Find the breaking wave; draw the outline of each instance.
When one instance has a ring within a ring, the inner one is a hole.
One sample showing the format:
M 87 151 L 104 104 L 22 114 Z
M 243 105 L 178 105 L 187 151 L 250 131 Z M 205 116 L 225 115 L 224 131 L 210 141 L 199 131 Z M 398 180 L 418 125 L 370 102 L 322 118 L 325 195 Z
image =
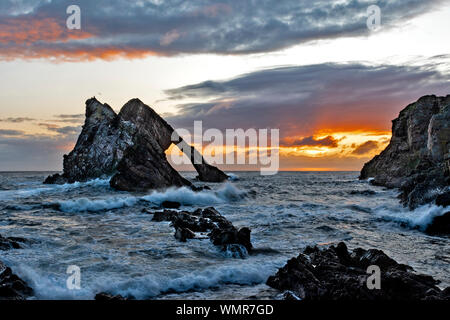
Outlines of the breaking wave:
M 125 297 L 133 297 L 137 299 L 146 299 L 159 296 L 164 294 L 188 292 L 194 290 L 204 290 L 217 288 L 223 285 L 235 284 L 240 285 L 252 285 L 264 283 L 270 275 L 274 274 L 283 262 L 281 261 L 273 261 L 264 265 L 258 264 L 246 264 L 223 266 L 205 269 L 198 272 L 183 274 L 176 273 L 172 275 L 151 274 L 127 279 L 119 278 L 110 274 L 90 279 L 83 280 L 83 284 L 81 290 L 69 290 L 66 286 L 66 278 L 57 277 L 53 274 L 42 274 L 29 267 L 22 265 L 13 266 L 20 276 L 27 280 L 32 286 L 38 299 L 93 299 L 96 294 L 102 292 L 107 292 L 115 295 L 119 294 Z
M 47 185 L 44 187 L 34 188 L 30 188 L 14 190 L 0 191 L 0 200 L 8 200 L 12 199 L 33 197 L 34 196 L 45 193 L 59 192 L 63 192 L 75 189 L 86 187 L 109 187 L 109 183 L 110 179 L 101 179 L 97 178 L 97 179 L 90 180 L 85 182 L 77 182 L 69 184 L 70 183 L 59 185 Z
M 444 215 L 448 210 L 443 207 L 434 205 L 425 205 L 420 207 L 419 207 L 414 210 L 410 211 L 406 209 L 395 211 L 391 209 L 385 208 L 380 208 L 375 210 L 375 214 L 383 220 L 387 221 L 391 221 L 399 223 L 404 226 L 414 229 L 418 229 L 424 231 L 431 223 L 435 217 Z
M 59 201 L 56 206 L 63 212 L 81 212 L 85 211 L 92 212 L 96 212 L 134 206 L 139 202 L 147 202 L 158 206 L 165 201 L 171 201 L 178 202 L 182 205 L 186 206 L 199 205 L 211 205 L 237 201 L 245 197 L 245 192 L 240 190 L 230 183 L 226 183 L 219 189 L 215 191 L 211 190 L 204 190 L 199 192 L 195 192 L 189 188 L 185 187 L 177 188 L 171 188 L 164 191 L 155 191 L 148 195 L 137 197 L 133 196 L 121 197 L 112 197 L 105 199 L 96 199 L 80 198 L 75 200 Z
M 266 266 L 242 264 L 243 265 L 225 266 L 217 267 L 205 270 L 195 273 L 173 278 L 150 275 L 136 279 L 132 279 L 118 283 L 109 288 L 103 288 L 107 291 L 111 291 L 115 294 L 120 294 L 124 296 L 132 296 L 138 299 L 143 299 L 169 293 L 178 293 L 187 292 L 193 290 L 202 290 L 216 288 L 226 284 L 252 285 L 264 283 L 270 275 L 276 272 L 278 266 L 272 264 L 264 265 Z

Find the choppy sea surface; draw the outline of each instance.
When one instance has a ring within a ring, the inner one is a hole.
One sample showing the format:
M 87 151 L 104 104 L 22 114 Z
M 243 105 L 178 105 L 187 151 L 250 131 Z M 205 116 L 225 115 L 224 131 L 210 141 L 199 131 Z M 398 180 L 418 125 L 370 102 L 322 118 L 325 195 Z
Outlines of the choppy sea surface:
M 96 293 L 105 292 L 143 299 L 247 299 L 277 298 L 279 293 L 265 285 L 267 278 L 308 245 L 325 245 L 345 241 L 350 249 L 357 247 L 381 249 L 400 263 L 410 264 L 417 272 L 429 274 L 443 282 L 438 286 L 445 287 L 450 286 L 450 238 L 425 235 L 422 231 L 434 216 L 444 214 L 444 208 L 431 205 L 408 211 L 399 204 L 396 191 L 370 185 L 368 181 L 358 181 L 358 172 L 282 172 L 272 176 L 262 176 L 257 172 L 234 172 L 233 181 L 222 184 L 207 184 L 213 189 L 195 193 L 185 188 L 143 193 L 118 192 L 110 188 L 108 179 L 99 179 L 81 183 L 43 186 L 42 182 L 49 172 L 0 172 L 0 234 L 4 236 L 24 237 L 31 240 L 23 249 L 0 251 L 0 260 L 9 266 L 33 288 L 37 299 L 93 299 Z M 152 216 L 141 211 L 155 207 L 165 200 L 177 201 L 183 204 L 181 211 L 213 206 L 237 227 L 250 226 L 255 252 L 242 259 L 220 251 L 207 239 L 194 239 L 182 244 L 174 239 L 174 230 L 168 222 L 152 222 Z M 71 264 L 81 268 L 81 290 L 67 289 L 67 269 Z M 197 185 L 206 185 L 195 181 L 195 173 L 182 173 Z

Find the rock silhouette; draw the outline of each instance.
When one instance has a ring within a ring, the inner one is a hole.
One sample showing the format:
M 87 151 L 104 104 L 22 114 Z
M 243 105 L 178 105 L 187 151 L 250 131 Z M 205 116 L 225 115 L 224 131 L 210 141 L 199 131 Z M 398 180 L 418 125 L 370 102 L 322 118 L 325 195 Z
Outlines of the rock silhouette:
M 86 101 L 86 119 L 81 133 L 74 148 L 68 155 L 64 155 L 63 166 L 63 173 L 50 176 L 43 183 L 70 183 L 103 177 L 112 176 L 110 183 L 112 187 L 119 190 L 130 191 L 164 188 L 174 186 L 191 186 L 190 182 L 183 178 L 168 162 L 165 152 L 172 143 L 176 144 L 192 162 L 199 175 L 199 180 L 207 182 L 223 182 L 229 177 L 216 167 L 209 165 L 195 148 L 190 146 L 180 137 L 175 133 L 173 128 L 152 109 L 138 99 L 133 99 L 126 103 L 118 114 L 107 104 L 102 104 L 95 97 Z

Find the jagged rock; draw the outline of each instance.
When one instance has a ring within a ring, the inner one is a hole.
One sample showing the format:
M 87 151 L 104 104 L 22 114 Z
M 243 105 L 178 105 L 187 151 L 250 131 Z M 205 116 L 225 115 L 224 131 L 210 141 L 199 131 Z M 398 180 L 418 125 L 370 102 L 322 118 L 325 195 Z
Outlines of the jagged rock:
M 23 248 L 21 244 L 28 242 L 26 239 L 17 237 L 3 237 L 1 234 L 0 237 L 0 250 L 19 249 Z
M 250 241 L 250 236 L 251 230 L 245 227 L 238 230 L 233 226 L 228 226 L 223 228 L 214 228 L 210 234 L 210 238 L 214 245 L 222 246 L 226 248 L 227 245 L 234 244 L 242 244 L 249 252 L 252 248 L 252 245 Z
M 436 198 L 436 205 L 446 207 L 450 205 L 450 191 L 439 195 Z
M 436 286 L 439 282 L 430 276 L 414 273 L 412 268 L 406 265 L 400 264 L 386 255 L 383 251 L 374 249 L 366 250 L 358 248 L 349 253 L 345 244 L 342 242 L 337 245 L 322 250 L 317 247 L 308 247 L 296 258 L 290 259 L 284 267 L 280 268 L 276 274 L 268 278 L 267 284 L 272 287 L 281 291 L 289 290 L 298 298 L 306 300 L 450 300 L 449 288 L 443 291 Z M 381 271 L 380 289 L 369 289 L 367 285 L 367 279 L 371 275 L 367 273 L 367 267 L 377 265 Z
M 153 221 L 157 222 L 168 221 L 173 221 L 180 213 L 176 211 L 170 210 L 163 210 L 165 211 L 148 212 L 149 214 L 153 214 L 152 222 Z
M 126 103 L 117 115 L 108 104 L 103 104 L 94 98 L 86 100 L 86 119 L 81 133 L 74 148 L 69 154 L 64 156 L 63 167 L 63 173 L 50 176 L 43 183 L 61 183 L 81 181 L 102 177 L 113 176 L 110 182 L 112 187 L 120 190 L 133 191 L 162 188 L 173 186 L 191 186 L 190 182 L 183 178 L 168 162 L 165 152 L 173 142 L 192 160 L 195 168 L 198 172 L 200 180 L 210 182 L 222 182 L 229 177 L 217 168 L 208 164 L 196 149 L 191 147 L 180 137 L 175 134 L 173 128 L 152 109 L 137 99 L 133 99 Z
M 296 301 L 300 300 L 302 299 L 297 296 L 292 292 L 288 290 L 289 291 L 284 292 L 283 295 L 283 300 Z
M 449 176 L 450 160 L 449 156 L 450 146 L 450 95 L 439 97 L 432 95 L 422 97 L 416 102 L 409 105 L 401 111 L 397 119 L 393 120 L 392 131 L 392 137 L 390 143 L 383 152 L 364 165 L 359 178 L 363 179 L 374 178 L 372 184 L 395 188 L 400 188 L 401 192 L 400 198 L 402 203 L 412 209 L 423 204 L 435 201 L 437 196 L 448 189 L 450 180 Z
M 425 231 L 427 233 L 433 235 L 450 235 L 450 212 L 446 212 L 441 216 L 434 217 L 432 222 L 428 225 Z
M 187 228 L 179 227 L 175 227 L 175 232 L 174 236 L 178 241 L 182 242 L 186 242 L 188 238 L 189 239 L 194 239 L 196 234 Z
M 102 292 L 97 294 L 96 295 L 94 299 L 97 301 L 120 301 L 129 300 L 120 295 L 112 295 L 108 293 Z
M 209 207 L 204 209 L 198 209 L 192 212 L 168 210 L 154 212 L 152 221 L 171 221 L 172 225 L 175 229 L 175 238 L 180 241 L 184 242 L 188 239 L 195 238 L 194 232 L 208 232 L 208 236 L 213 244 L 219 246 L 225 251 L 231 247 L 228 245 L 242 245 L 249 253 L 252 249 L 251 238 L 251 229 L 244 227 L 238 230 L 232 223 L 223 216 L 213 207 Z
M 0 261 L 0 300 L 23 300 L 33 295 L 33 291 L 25 282 L 12 272 L 10 268 L 6 266 Z
M 181 204 L 181 203 L 174 201 L 163 201 L 161 204 L 162 207 L 170 209 L 176 209 L 180 208 Z

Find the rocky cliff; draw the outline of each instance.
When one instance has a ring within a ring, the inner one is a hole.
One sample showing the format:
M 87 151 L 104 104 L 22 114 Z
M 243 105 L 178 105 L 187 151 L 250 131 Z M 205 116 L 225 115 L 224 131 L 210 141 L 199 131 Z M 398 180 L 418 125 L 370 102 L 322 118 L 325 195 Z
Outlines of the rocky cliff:
M 133 99 L 126 103 L 117 115 L 108 104 L 103 104 L 94 98 L 86 100 L 86 119 L 81 133 L 74 148 L 68 155 L 64 155 L 63 166 L 63 174 L 58 174 L 48 177 L 44 183 L 62 183 L 88 180 L 101 177 L 112 176 L 110 185 L 119 190 L 131 191 L 163 188 L 174 186 L 192 185 L 191 183 L 182 177 L 170 164 L 167 160 L 165 152 L 173 142 L 180 147 L 191 160 L 196 159 L 194 166 L 198 172 L 200 181 L 213 182 L 220 182 L 228 179 L 227 175 L 217 168 L 208 164 L 196 149 L 189 146 L 182 138 L 172 141 L 173 128 L 152 109 L 138 99 Z
M 433 202 L 438 198 L 447 195 L 449 191 L 450 151 L 450 95 L 443 97 L 438 97 L 431 95 L 422 97 L 402 110 L 397 118 L 393 120 L 392 131 L 392 137 L 390 143 L 384 151 L 365 164 L 361 172 L 360 179 L 374 178 L 373 183 L 381 186 L 400 188 L 401 192 L 400 198 L 403 204 L 408 206 L 412 209 L 423 204 Z

